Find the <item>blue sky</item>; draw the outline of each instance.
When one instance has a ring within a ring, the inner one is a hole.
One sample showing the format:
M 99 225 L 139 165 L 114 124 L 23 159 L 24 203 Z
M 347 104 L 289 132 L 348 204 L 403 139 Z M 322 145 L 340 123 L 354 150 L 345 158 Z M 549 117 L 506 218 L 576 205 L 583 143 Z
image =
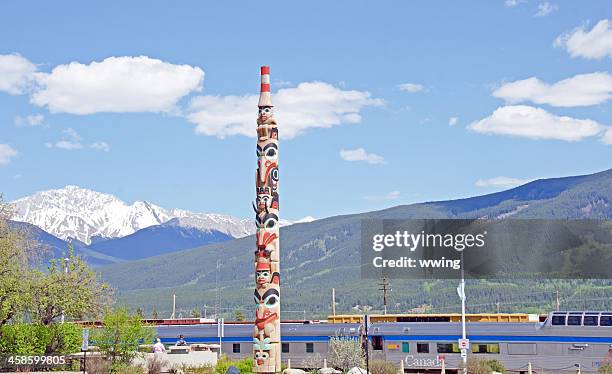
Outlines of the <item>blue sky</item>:
M 280 180 L 281 211 L 284 218 L 319 217 L 379 209 L 395 205 L 484 194 L 536 178 L 583 174 L 612 168 L 612 119 L 611 115 L 612 3 L 606 1 L 489 0 L 472 2 L 447 1 L 327 2 L 217 2 L 107 1 L 99 5 L 62 1 L 3 1 L 0 6 L 0 189 L 8 201 L 38 191 L 73 184 L 116 195 L 128 202 L 145 199 L 162 206 L 250 217 L 254 194 L 256 97 L 259 81 L 259 65 L 269 64 L 281 138 Z

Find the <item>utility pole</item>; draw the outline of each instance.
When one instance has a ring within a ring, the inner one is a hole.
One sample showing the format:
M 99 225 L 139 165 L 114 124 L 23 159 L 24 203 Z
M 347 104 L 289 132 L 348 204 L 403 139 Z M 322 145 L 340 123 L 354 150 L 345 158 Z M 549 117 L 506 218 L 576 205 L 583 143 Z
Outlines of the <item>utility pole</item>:
M 369 367 L 369 346 L 368 327 L 369 317 L 366 313 L 364 316 L 365 334 L 365 346 L 366 352 L 365 350 L 366 366 L 366 373 L 370 374 Z
M 383 297 L 384 313 L 386 316 L 387 312 L 387 294 L 390 285 L 386 277 L 382 277 L 382 282 L 378 285 L 382 287 L 383 288 L 379 288 L 379 291 L 383 291 Z
M 220 310 L 220 304 L 219 275 L 219 259 L 217 259 L 216 264 L 216 275 L 215 279 L 216 285 L 216 296 L 215 311 L 215 315 L 217 319 L 219 318 Z
M 173 301 L 172 312 L 171 319 L 175 319 L 176 317 L 176 313 L 175 315 L 176 309 L 176 296 L 177 295 L 173 294 Z
M 466 319 L 465 302 L 466 298 L 465 291 L 465 282 L 464 259 L 464 254 L 461 250 L 461 282 L 458 290 L 459 295 L 461 299 L 461 310 L 462 332 L 462 339 L 465 343 L 466 339 Z M 461 355 L 463 366 L 463 374 L 468 374 L 467 367 L 467 349 L 463 348 L 461 350 Z
M 336 314 L 336 310 L 335 293 L 335 288 L 332 288 L 332 315 L 335 316 Z
M 64 258 L 64 273 L 67 277 L 68 271 L 68 263 L 70 259 L 70 258 L 65 257 L 67 258 Z M 62 309 L 61 314 L 61 323 L 63 324 L 65 321 L 65 314 L 64 309 Z M 72 251 L 72 245 L 70 241 L 70 251 Z

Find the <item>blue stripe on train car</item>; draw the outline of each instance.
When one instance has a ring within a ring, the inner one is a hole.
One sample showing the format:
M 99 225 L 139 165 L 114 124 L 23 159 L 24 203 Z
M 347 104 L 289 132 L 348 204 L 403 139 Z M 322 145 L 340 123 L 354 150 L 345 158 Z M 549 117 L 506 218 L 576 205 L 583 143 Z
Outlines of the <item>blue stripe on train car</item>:
M 327 342 L 330 338 L 327 336 L 282 336 L 282 342 Z M 219 343 L 219 337 L 186 337 L 185 339 L 188 344 L 201 343 Z M 252 343 L 254 338 L 250 337 L 224 337 L 220 340 L 225 343 Z M 176 342 L 178 340 L 175 338 L 160 338 L 161 342 L 165 344 L 171 344 Z
M 547 342 L 570 343 L 612 343 L 612 337 L 588 337 L 566 336 L 519 336 L 497 335 L 467 335 L 468 339 L 475 342 L 479 341 L 482 342 Z M 384 340 L 395 341 L 456 341 L 462 336 L 458 335 L 383 335 Z
M 597 343 L 612 344 L 612 337 L 587 337 L 565 336 L 518 336 L 496 335 L 468 335 L 469 339 L 474 342 L 546 342 L 569 343 Z M 458 335 L 382 335 L 385 340 L 392 341 L 456 341 L 461 337 Z M 327 336 L 282 336 L 282 342 L 327 342 L 330 338 Z M 187 343 L 219 343 L 219 337 L 186 337 Z M 224 337 L 221 342 L 230 343 L 252 343 L 252 337 Z M 161 338 L 162 343 L 171 344 L 176 342 L 176 338 Z

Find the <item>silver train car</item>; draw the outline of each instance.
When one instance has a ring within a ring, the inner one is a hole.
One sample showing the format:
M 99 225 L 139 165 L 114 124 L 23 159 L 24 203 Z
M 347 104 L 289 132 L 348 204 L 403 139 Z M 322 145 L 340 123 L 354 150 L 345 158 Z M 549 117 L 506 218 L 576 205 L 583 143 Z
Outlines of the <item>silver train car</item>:
M 612 362 L 612 312 L 552 312 L 543 320 L 516 322 L 467 322 L 467 334 L 470 344 L 468 356 L 498 360 L 512 373 L 527 373 L 527 367 L 530 362 L 535 373 L 576 373 L 579 367 L 582 373 L 596 373 L 601 365 Z M 368 341 L 372 359 L 380 358 L 404 368 L 404 373 L 440 373 L 443 360 L 446 373 L 456 373 L 461 360 L 458 340 L 461 336 L 461 323 L 455 319 L 433 318 L 395 318 L 396 322 L 372 322 L 368 329 Z M 293 367 L 299 367 L 317 355 L 325 359 L 328 351 L 328 342 L 331 337 L 364 338 L 364 323 L 331 323 L 324 321 L 306 321 L 282 323 L 282 358 L 285 363 L 289 358 Z M 252 356 L 252 325 L 245 323 L 225 323 L 224 336 L 219 339 L 218 326 L 215 322 L 191 325 L 169 325 L 157 326 L 157 333 L 165 344 L 173 344 L 181 333 L 189 343 L 221 343 L 222 352 L 234 360 Z

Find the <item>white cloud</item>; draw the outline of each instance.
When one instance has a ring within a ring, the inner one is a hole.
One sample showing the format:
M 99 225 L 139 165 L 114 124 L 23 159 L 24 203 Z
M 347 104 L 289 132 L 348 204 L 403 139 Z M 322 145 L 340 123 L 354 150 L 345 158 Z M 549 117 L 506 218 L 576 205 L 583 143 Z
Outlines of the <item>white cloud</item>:
M 68 128 L 63 131 L 64 135 L 65 134 L 70 138 L 77 141 L 81 139 L 80 135 L 72 128 Z
M 292 138 L 302 133 L 309 128 L 327 128 L 345 123 L 351 124 L 361 122 L 360 112 L 363 107 L 370 106 L 383 105 L 383 100 L 372 98 L 369 92 L 350 90 L 342 90 L 328 83 L 316 82 L 304 82 L 295 87 L 279 89 L 273 96 L 273 101 L 275 105 L 275 115 L 279 123 L 280 136 L 285 139 Z M 194 97 L 191 101 L 186 111 L 186 118 L 197 125 L 196 132 L 201 134 L 215 136 L 221 138 L 234 135 L 240 135 L 255 137 L 255 125 L 258 95 L 230 96 L 205 95 Z
M 608 127 L 603 134 L 601 140 L 604 144 L 608 145 L 612 145 L 612 127 Z
M 524 184 L 528 182 L 528 180 L 509 177 L 501 176 L 488 179 L 480 179 L 474 184 L 478 187 L 500 187 L 504 188 L 513 187 Z
M 293 84 L 291 81 L 279 80 L 274 80 L 273 85 L 276 87 L 286 87 L 293 86 Z
M 2 91 L 12 95 L 18 95 L 26 93 L 31 86 L 34 80 L 34 74 L 37 69 L 35 65 L 23 57 L 17 54 L 12 54 L 8 55 L 0 55 L 0 91 Z
M 514 7 L 522 3 L 526 2 L 526 0 L 505 0 L 504 3 L 505 6 L 508 7 Z
M 612 98 L 612 76 L 605 72 L 595 72 L 597 73 L 581 74 L 562 80 L 551 85 L 534 77 L 504 84 L 493 92 L 493 96 L 501 98 L 510 103 L 515 103 L 529 101 L 539 104 L 547 104 L 560 107 L 585 106 L 600 104 Z
M 413 93 L 419 92 L 423 90 L 424 86 L 420 84 L 412 83 L 404 83 L 398 85 L 398 88 L 402 91 Z
M 363 196 L 362 198 L 366 200 L 378 201 L 383 200 L 396 200 L 401 197 L 400 191 L 391 191 L 384 195 L 371 195 Z
M 60 141 L 53 143 L 46 143 L 47 148 L 56 148 L 66 150 L 78 150 L 83 148 L 81 143 L 75 141 L 65 140 L 60 140 Z
M 554 11 L 558 10 L 558 6 L 547 1 L 544 2 L 539 4 L 537 12 L 535 14 L 536 17 L 543 17 L 548 15 Z
M 144 56 L 138 57 L 109 57 L 100 62 L 93 62 L 88 65 L 75 62 L 65 65 L 58 65 L 49 73 L 36 73 L 38 88 L 31 96 L 31 101 L 36 105 L 48 107 L 51 112 L 62 112 L 81 115 L 102 112 L 169 112 L 175 110 L 178 100 L 193 91 L 201 89 L 204 73 L 200 68 L 187 65 L 177 65 Z
M 20 116 L 16 116 L 15 119 L 15 124 L 18 126 L 37 126 L 43 124 L 44 120 L 44 115 L 40 114 L 36 114 L 34 115 L 28 115 L 24 117 Z
M 80 141 L 81 139 L 80 135 L 72 128 L 68 128 L 62 132 L 66 135 L 63 139 L 54 143 L 47 143 L 45 144 L 47 148 L 56 148 L 66 150 L 78 150 L 84 148 Z
M 608 19 L 600 20 L 589 32 L 583 27 L 579 27 L 570 32 L 564 34 L 556 38 L 554 42 L 554 47 L 564 47 L 572 57 L 581 57 L 589 59 L 601 59 L 605 57 L 612 57 L 612 21 Z
M 91 143 L 89 147 L 94 150 L 104 152 L 108 152 L 110 151 L 110 147 L 108 143 L 103 141 L 101 141 L 97 142 Z
M 69 128 L 63 131 L 64 135 L 62 139 L 56 142 L 52 143 L 45 143 L 46 148 L 54 148 L 71 151 L 74 150 L 80 150 L 85 148 L 89 148 L 101 152 L 110 152 L 110 146 L 107 142 L 103 141 L 99 141 L 89 144 L 88 146 L 83 144 L 81 136 L 72 128 Z
M 587 119 L 577 119 L 565 116 L 557 116 L 542 109 L 523 105 L 507 106 L 497 108 L 490 116 L 470 124 L 468 128 L 479 133 L 503 135 L 522 137 L 536 139 L 554 139 L 568 141 L 578 141 L 588 137 L 597 135 L 603 131 L 604 127 L 595 121 Z
M 456 117 L 450 117 L 448 122 L 449 126 L 454 126 L 458 123 L 458 119 L 460 118 Z
M 6 144 L 0 144 L 0 165 L 6 164 L 10 163 L 12 158 L 18 155 L 18 152 L 10 146 Z
M 384 164 L 385 162 L 383 157 L 379 155 L 373 153 L 369 153 L 363 148 L 358 148 L 351 150 L 345 150 L 343 149 L 339 151 L 340 156 L 343 160 L 352 162 L 359 161 L 363 161 L 369 164 Z

